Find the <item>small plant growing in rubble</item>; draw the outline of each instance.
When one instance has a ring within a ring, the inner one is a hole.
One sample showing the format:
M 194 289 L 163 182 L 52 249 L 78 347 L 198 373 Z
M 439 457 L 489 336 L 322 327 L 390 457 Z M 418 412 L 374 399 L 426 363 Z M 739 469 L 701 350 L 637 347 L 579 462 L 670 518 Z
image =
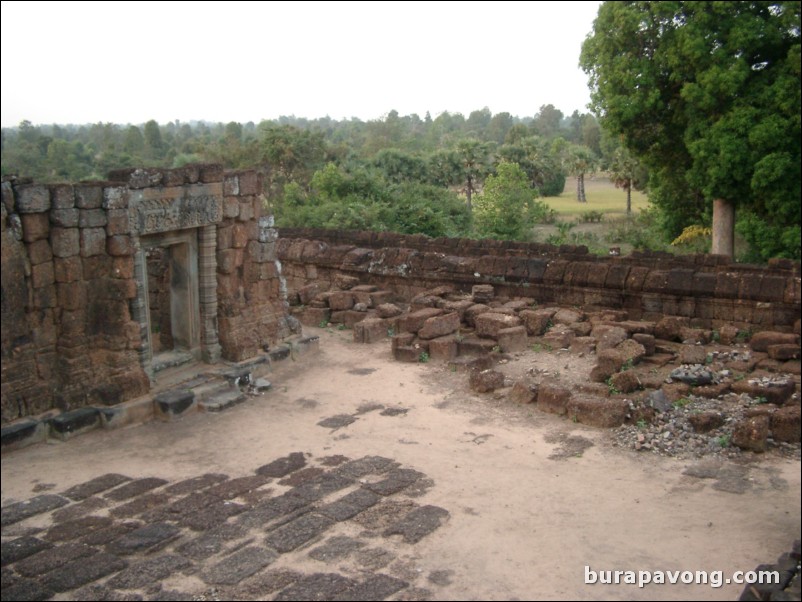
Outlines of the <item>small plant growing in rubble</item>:
M 341 331 L 346 329 L 346 325 L 344 323 L 340 323 L 337 327 L 338 328 L 336 329 Z
M 714 330 L 712 331 L 711 340 L 712 342 L 719 343 L 721 339 L 719 330 Z
M 387 329 L 387 335 L 388 337 L 392 337 L 395 335 L 395 331 L 394 328 L 391 327 Z
M 605 381 L 608 387 L 608 393 L 611 395 L 616 395 L 621 393 L 621 391 L 617 389 L 612 380 L 612 377 L 610 377 Z
M 639 419 L 636 423 L 637 429 L 642 430 L 646 428 L 648 423 L 645 419 Z
M 725 434 L 720 436 L 717 438 L 717 443 L 718 443 L 720 447 L 725 448 L 730 446 L 731 435 L 729 434 Z
M 686 397 L 683 397 L 674 402 L 673 405 L 676 409 L 682 408 L 692 403 L 692 400 Z
M 631 358 L 625 361 L 620 370 L 620 372 L 624 372 L 632 368 L 633 366 L 633 359 Z
M 500 353 L 501 351 L 501 349 L 499 345 L 495 345 L 491 350 L 493 353 Z
M 749 329 L 745 330 L 739 330 L 735 338 L 737 343 L 742 343 L 746 342 L 751 339 L 752 331 Z
M 547 322 L 545 330 L 546 333 L 554 327 L 554 324 L 552 320 L 550 318 Z
M 418 361 L 421 363 L 426 363 L 429 361 L 430 357 L 428 353 L 424 351 L 423 351 L 419 353 Z
M 329 324 L 329 323 L 326 319 L 322 320 L 321 321 L 318 325 L 319 328 L 326 328 Z

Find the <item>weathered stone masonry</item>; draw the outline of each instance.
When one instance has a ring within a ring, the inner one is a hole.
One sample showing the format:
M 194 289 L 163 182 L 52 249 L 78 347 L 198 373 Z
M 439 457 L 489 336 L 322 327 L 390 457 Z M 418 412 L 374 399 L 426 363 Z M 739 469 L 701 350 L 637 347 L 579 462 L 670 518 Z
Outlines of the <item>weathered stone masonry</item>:
M 675 256 L 664 254 L 636 254 L 625 257 L 600 257 L 589 254 L 586 247 L 520 243 L 503 241 L 437 238 L 381 232 L 357 232 L 282 228 L 277 252 L 291 293 L 315 281 L 322 291 L 332 287 L 337 274 L 359 277 L 360 282 L 391 290 L 402 299 L 410 299 L 416 294 L 444 283 L 460 290 L 470 291 L 474 284 L 493 284 L 499 295 L 535 298 L 540 304 L 625 309 L 631 319 L 659 321 L 664 316 L 686 316 L 694 327 L 717 328 L 726 323 L 751 330 L 799 331 L 800 307 L 800 263 L 775 259 L 767 267 L 729 263 L 724 257 L 711 255 Z
M 235 362 L 253 356 L 278 339 L 291 333 L 275 250 L 277 236 L 270 217 L 261 217 L 260 183 L 256 172 L 225 172 L 217 165 L 202 165 L 173 170 L 128 170 L 112 173 L 109 182 L 45 185 L 7 181 L 2 183 L 2 423 L 55 408 L 69 409 L 87 405 L 112 405 L 148 392 L 152 355 L 149 336 L 146 254 L 152 248 L 167 248 L 171 266 L 174 337 L 199 360 L 214 362 L 221 358 Z

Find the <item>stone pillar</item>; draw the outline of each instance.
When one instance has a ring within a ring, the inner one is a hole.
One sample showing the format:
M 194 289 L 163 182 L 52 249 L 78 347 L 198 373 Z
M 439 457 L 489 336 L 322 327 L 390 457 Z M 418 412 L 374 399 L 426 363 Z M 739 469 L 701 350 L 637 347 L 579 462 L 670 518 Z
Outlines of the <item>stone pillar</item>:
M 218 308 L 217 295 L 217 263 L 216 259 L 217 229 L 215 224 L 199 227 L 199 285 L 202 357 L 206 363 L 215 363 L 221 358 L 221 347 L 219 343 L 218 334 L 217 312 Z
M 711 253 L 714 254 L 728 256 L 731 260 L 734 256 L 734 238 L 735 208 L 733 204 L 723 199 L 714 199 L 713 204 L 712 245 Z
M 136 283 L 137 293 L 135 298 L 131 300 L 130 305 L 132 318 L 139 324 L 142 344 L 139 350 L 139 358 L 140 364 L 151 382 L 153 381 L 151 338 L 151 334 L 149 322 L 148 300 L 148 286 L 147 263 L 145 252 L 142 248 L 138 237 L 133 237 L 132 241 L 134 248 L 134 278 Z

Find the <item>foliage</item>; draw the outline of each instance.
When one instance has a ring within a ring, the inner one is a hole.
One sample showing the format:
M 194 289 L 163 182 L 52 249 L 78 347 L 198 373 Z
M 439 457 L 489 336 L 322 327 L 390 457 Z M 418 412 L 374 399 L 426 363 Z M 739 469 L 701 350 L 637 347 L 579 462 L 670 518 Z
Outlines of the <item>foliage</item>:
M 600 211 L 588 211 L 580 214 L 580 221 L 587 223 L 602 222 L 604 218 L 604 214 Z
M 551 211 L 544 203 L 535 201 L 536 192 L 531 189 L 524 172 L 517 163 L 502 162 L 497 167 L 496 174 L 488 177 L 483 192 L 475 198 L 474 227 L 478 236 L 498 238 L 505 240 L 520 240 L 526 238 L 530 228 L 533 224 L 545 218 Z
M 654 2 L 603 2 L 591 34 L 582 46 L 581 65 L 590 77 L 593 108 L 605 129 L 622 137 L 627 148 L 649 165 L 651 197 L 666 215 L 661 224 L 673 237 L 690 224 L 709 223 L 711 202 L 719 198 L 756 216 L 740 227 L 752 244 L 754 254 L 764 258 L 778 254 L 792 256 L 800 252 L 791 228 L 799 228 L 800 204 L 800 2 Z
M 418 357 L 418 361 L 421 363 L 426 363 L 430 360 L 430 355 L 426 352 L 425 351 L 421 351 Z
M 682 246 L 698 252 L 708 252 L 709 248 L 710 238 L 712 234 L 711 228 L 694 224 L 683 229 L 682 233 L 670 243 L 673 246 Z

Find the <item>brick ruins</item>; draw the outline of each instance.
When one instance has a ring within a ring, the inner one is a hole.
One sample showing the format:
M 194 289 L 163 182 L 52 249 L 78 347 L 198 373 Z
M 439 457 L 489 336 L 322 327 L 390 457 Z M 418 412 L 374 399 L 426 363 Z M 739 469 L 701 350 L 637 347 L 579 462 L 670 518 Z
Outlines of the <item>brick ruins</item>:
M 3 183 L 2 232 L 2 424 L 45 414 L 38 424 L 51 422 L 56 411 L 114 407 L 150 392 L 156 372 L 188 360 L 227 365 L 265 356 L 270 346 L 307 326 L 335 323 L 354 329 L 354 340 L 369 343 L 391 337 L 395 359 L 417 361 L 422 351 L 433 359 L 455 360 L 458 356 L 521 351 L 536 341 L 597 357 L 590 379 L 624 392 L 643 383 L 621 370 L 645 357 L 660 368 L 673 361 L 696 366 L 691 348 L 667 348 L 662 342 L 708 343 L 713 333 L 721 343 L 733 342 L 738 335 L 766 331 L 748 367 L 798 375 L 799 360 L 800 264 L 778 259 L 765 266 L 733 264 L 718 256 L 673 256 L 665 254 L 596 257 L 582 247 L 410 236 L 389 233 L 283 229 L 280 238 L 269 216 L 262 216 L 261 183 L 256 172 L 227 172 L 212 164 L 172 170 L 128 170 L 111 173 L 110 181 L 45 186 L 11 180 Z M 620 399 L 601 400 L 544 386 L 537 405 L 600 426 L 616 426 L 631 412 Z M 194 393 L 167 394 L 155 399 L 165 413 L 180 413 L 212 386 L 200 380 Z M 501 387 L 505 379 L 489 374 L 473 383 L 477 391 Z M 240 397 L 240 391 L 226 390 L 227 400 L 202 407 L 220 409 Z M 240 385 L 245 371 L 227 375 L 233 389 Z M 472 368 L 490 367 L 485 356 Z M 531 397 L 521 384 L 518 396 Z
M 222 359 L 235 362 L 252 357 L 291 332 L 275 249 L 277 236 L 270 217 L 262 216 L 261 183 L 256 172 L 225 172 L 217 165 L 199 165 L 173 170 L 128 170 L 111 173 L 109 182 L 43 185 L 8 180 L 2 183 L 2 423 L 54 409 L 66 410 L 88 406 L 109 406 L 148 393 L 154 371 L 186 358 L 212 363 Z

